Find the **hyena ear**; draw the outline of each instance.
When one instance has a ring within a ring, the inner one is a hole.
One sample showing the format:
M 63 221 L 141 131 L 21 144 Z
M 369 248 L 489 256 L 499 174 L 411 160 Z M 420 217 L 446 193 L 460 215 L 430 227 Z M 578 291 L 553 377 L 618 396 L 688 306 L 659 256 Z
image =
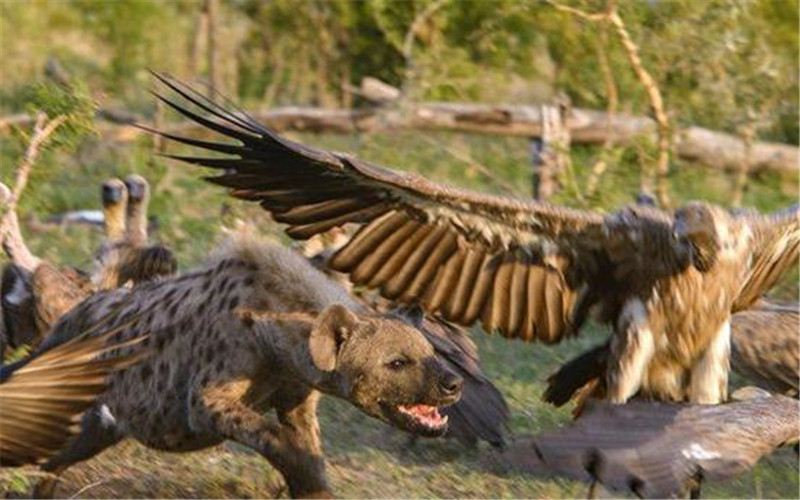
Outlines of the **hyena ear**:
M 335 369 L 337 356 L 341 347 L 360 320 L 356 315 L 344 306 L 339 304 L 335 304 L 326 308 L 317 318 L 309 339 L 309 349 L 312 360 L 317 368 L 324 371 L 331 371 Z

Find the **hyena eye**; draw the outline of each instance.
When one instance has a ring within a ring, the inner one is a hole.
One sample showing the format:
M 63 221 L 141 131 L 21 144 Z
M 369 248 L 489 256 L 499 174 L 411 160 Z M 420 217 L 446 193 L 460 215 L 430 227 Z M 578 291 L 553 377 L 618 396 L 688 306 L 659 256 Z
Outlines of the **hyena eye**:
M 401 370 L 410 364 L 409 360 L 405 358 L 397 358 L 387 363 L 388 367 L 393 370 Z

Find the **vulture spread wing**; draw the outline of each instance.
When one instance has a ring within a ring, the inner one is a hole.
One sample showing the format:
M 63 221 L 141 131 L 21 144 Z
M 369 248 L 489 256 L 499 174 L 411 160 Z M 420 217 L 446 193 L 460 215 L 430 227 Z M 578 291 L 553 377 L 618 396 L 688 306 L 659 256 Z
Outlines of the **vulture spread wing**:
M 124 327 L 117 327 L 106 333 L 96 336 L 88 336 L 91 332 L 47 350 L 38 352 L 27 359 L 0 369 L 0 466 L 17 466 L 40 462 L 55 454 L 77 430 L 77 424 L 81 415 L 107 387 L 109 374 L 135 364 L 146 351 L 139 349 L 127 349 L 139 343 L 144 337 L 106 345 L 112 336 Z M 112 350 L 116 352 L 100 356 Z
M 767 216 L 759 215 L 740 215 L 745 219 L 747 224 L 756 234 L 755 242 L 756 246 L 748 276 L 742 286 L 733 307 L 734 312 L 747 309 L 760 300 L 763 294 L 774 286 L 785 274 L 787 270 L 797 265 L 800 258 L 800 204 Z
M 203 141 L 147 129 L 175 141 L 230 157 L 171 157 L 224 172 L 206 180 L 230 188 L 234 197 L 257 202 L 287 227 L 287 234 L 300 240 L 348 223 L 359 224 L 360 230 L 328 263 L 335 270 L 348 273 L 354 283 L 380 289 L 385 298 L 406 303 L 416 303 L 454 323 L 469 325 L 479 320 L 487 331 L 498 330 L 506 336 L 552 343 L 576 332 L 591 305 L 614 278 L 618 282 L 644 265 L 650 273 L 660 272 L 659 263 L 668 261 L 651 252 L 671 252 L 671 216 L 654 209 L 632 209 L 607 219 L 598 214 L 559 207 L 540 202 L 487 195 L 433 183 L 415 174 L 392 171 L 345 155 L 311 148 L 278 136 L 243 113 L 231 113 L 178 82 L 164 77 L 160 80 L 192 105 L 186 106 L 160 96 L 165 103 L 188 118 L 225 137 L 240 141 L 240 145 Z M 211 119 L 188 109 L 194 106 Z
M 747 470 L 779 446 L 796 442 L 800 433 L 800 414 L 796 400 L 780 396 L 769 396 L 748 401 L 719 405 L 694 405 L 640 402 L 633 402 L 623 405 L 591 404 L 584 416 L 565 428 L 510 445 L 506 455 L 510 465 L 522 471 L 540 471 L 543 465 L 554 472 L 583 480 L 597 480 L 614 489 L 630 490 L 642 498 L 670 498 L 685 493 L 693 480 L 731 478 Z

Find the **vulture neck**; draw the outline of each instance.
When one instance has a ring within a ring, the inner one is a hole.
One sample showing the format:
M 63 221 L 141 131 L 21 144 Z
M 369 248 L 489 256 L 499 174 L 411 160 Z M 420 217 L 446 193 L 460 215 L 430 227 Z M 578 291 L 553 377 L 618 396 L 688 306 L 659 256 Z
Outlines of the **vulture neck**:
M 147 240 L 147 216 L 148 198 L 145 197 L 140 200 L 131 200 L 128 205 L 127 212 L 127 240 L 134 246 L 142 246 L 146 244 Z
M 106 239 L 111 242 L 117 242 L 122 240 L 125 235 L 126 229 L 126 217 L 124 205 L 120 203 L 104 206 L 104 228 Z

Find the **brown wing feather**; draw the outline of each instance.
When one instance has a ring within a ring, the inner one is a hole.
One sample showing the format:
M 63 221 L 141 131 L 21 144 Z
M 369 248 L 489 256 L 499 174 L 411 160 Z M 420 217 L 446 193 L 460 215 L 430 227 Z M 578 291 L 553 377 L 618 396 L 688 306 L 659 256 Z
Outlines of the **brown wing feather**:
M 597 299 L 601 294 L 575 294 L 584 283 L 603 284 L 594 274 L 600 267 L 590 263 L 607 242 L 603 215 L 550 205 L 540 202 L 478 193 L 431 182 L 416 174 L 393 171 L 345 155 L 311 148 L 278 136 L 245 115 L 229 113 L 190 88 L 170 78 L 158 76 L 162 83 L 188 104 L 179 104 L 177 99 L 158 97 L 180 114 L 223 136 L 238 141 L 239 145 L 210 142 L 161 133 L 165 137 L 187 145 L 239 158 L 172 157 L 195 164 L 225 171 L 209 181 L 231 188 L 233 197 L 257 202 L 278 220 L 288 224 L 287 233 L 294 238 L 306 238 L 337 225 L 357 223 L 363 227 L 327 264 L 336 271 L 350 273 L 353 283 L 381 288 L 385 296 L 408 303 L 419 303 L 449 320 L 465 325 L 473 324 L 487 309 L 487 328 L 496 328 L 506 336 L 555 342 L 579 328 L 571 313 L 579 309 L 576 303 L 580 297 Z M 532 302 L 530 293 L 522 293 L 520 276 L 534 274 L 534 269 L 550 268 L 549 260 L 558 255 L 563 266 L 558 273 L 572 277 L 568 284 L 563 278 L 546 277 L 534 290 L 542 300 Z M 516 259 L 525 255 L 514 267 L 527 266 L 527 270 L 514 270 L 514 291 L 509 291 L 508 272 L 497 274 L 497 264 L 510 256 Z M 638 218 L 618 218 L 617 231 L 624 235 L 629 224 L 648 225 L 648 216 L 639 214 Z M 671 235 L 668 216 L 660 212 L 658 231 Z M 425 252 L 433 252 L 437 248 L 435 264 L 423 265 Z M 635 252 L 627 240 L 621 246 L 628 255 Z M 442 295 L 455 284 L 455 293 L 451 300 Z M 471 255 L 483 254 L 479 269 Z M 534 315 L 528 309 L 531 304 L 538 306 Z M 439 248 L 436 244 L 446 237 L 448 241 Z M 514 318 L 501 317 L 513 310 Z
M 733 306 L 733 312 L 745 310 L 756 302 L 785 275 L 787 271 L 793 267 L 797 268 L 800 257 L 800 207 L 795 206 L 791 208 L 769 216 L 753 215 L 744 215 L 740 216 L 754 230 L 755 242 L 755 250 L 747 279 L 740 289 L 738 297 Z
M 77 422 L 80 416 L 106 388 L 110 374 L 133 365 L 144 355 L 146 351 L 129 349 L 146 338 L 142 336 L 127 341 L 107 344 L 111 337 L 129 324 L 126 324 L 96 336 L 81 335 L 73 340 L 36 354 L 20 363 L 3 368 L 0 389 L 0 465 L 5 466 L 17 466 L 39 462 L 55 454 L 75 432 Z M 113 350 L 111 357 L 99 357 Z
M 800 325 L 800 303 L 784 303 L 762 302 L 758 307 L 732 315 L 731 364 L 733 369 L 745 376 L 761 387 L 776 392 L 792 395 L 798 394 L 800 383 L 800 336 L 798 332 Z

